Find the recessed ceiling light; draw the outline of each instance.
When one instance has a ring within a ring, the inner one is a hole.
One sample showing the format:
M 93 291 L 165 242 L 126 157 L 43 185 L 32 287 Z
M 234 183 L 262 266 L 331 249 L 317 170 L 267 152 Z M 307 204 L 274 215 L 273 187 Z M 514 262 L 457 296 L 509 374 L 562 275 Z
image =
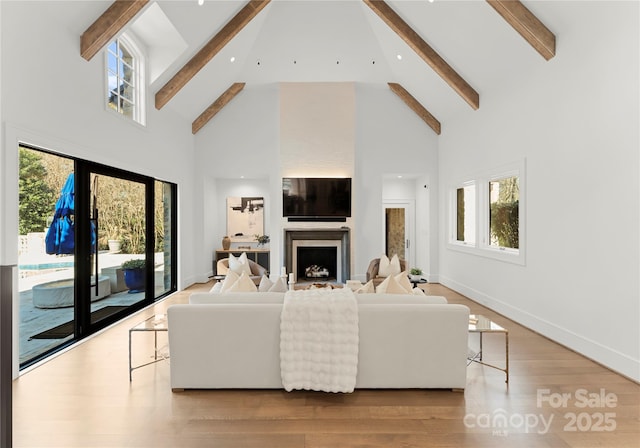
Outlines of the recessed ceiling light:
M 398 60 L 402 60 L 402 56 L 401 54 L 397 54 L 396 56 Z
M 230 58 L 230 62 L 233 62 L 231 63 L 235 62 L 236 59 L 235 56 L 233 56 Z
M 201 6 L 204 4 L 204 0 L 198 0 L 198 5 Z
M 397 175 L 397 178 L 400 179 L 404 176 L 401 175 Z
M 240 177 L 241 179 L 245 179 L 243 178 L 246 176 L 242 175 Z

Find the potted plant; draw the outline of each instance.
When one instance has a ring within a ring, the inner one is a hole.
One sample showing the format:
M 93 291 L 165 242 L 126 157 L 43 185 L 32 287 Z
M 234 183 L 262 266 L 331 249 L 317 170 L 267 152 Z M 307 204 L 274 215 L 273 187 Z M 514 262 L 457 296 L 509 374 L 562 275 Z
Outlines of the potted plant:
M 271 238 L 267 235 L 261 235 L 255 234 L 254 236 L 256 240 L 258 243 L 258 247 L 263 246 L 268 243 L 269 243 L 270 239 Z
M 124 277 L 125 283 L 130 293 L 144 292 L 146 284 L 145 272 L 146 262 L 144 259 L 131 259 L 122 263 L 121 266 L 124 272 Z
M 410 279 L 413 281 L 417 281 L 421 280 L 421 277 L 423 273 L 421 269 L 419 268 L 411 268 L 410 273 Z

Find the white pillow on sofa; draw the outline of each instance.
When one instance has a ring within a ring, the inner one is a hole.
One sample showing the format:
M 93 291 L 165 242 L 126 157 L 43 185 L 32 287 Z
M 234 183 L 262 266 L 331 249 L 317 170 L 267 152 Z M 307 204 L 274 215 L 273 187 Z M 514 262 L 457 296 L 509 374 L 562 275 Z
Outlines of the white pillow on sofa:
M 239 278 L 226 292 L 257 292 L 257 288 L 255 284 L 251 279 L 249 275 L 244 271 Z
M 265 275 L 263 275 L 258 286 L 258 292 L 267 292 L 272 287 L 274 283 Z
M 373 283 L 373 280 L 369 280 L 368 282 L 356 290 L 355 293 L 359 294 L 366 293 L 375 293 L 375 287 Z
M 406 271 L 404 271 L 396 275 L 395 274 L 395 279 L 401 287 L 403 287 L 407 292 L 411 292 L 412 288 L 413 288 Z
M 397 254 L 394 254 L 391 260 L 384 254 L 380 257 L 378 272 L 378 277 L 387 277 L 399 274 L 401 271 L 400 263 Z
M 209 292 L 212 293 L 220 293 L 222 289 L 222 282 L 218 281 L 217 281 L 216 282 Z
M 234 272 L 230 270 L 229 270 L 223 282 L 222 281 L 222 286 L 220 292 L 225 292 L 231 288 L 240 277 L 239 275 Z
M 273 285 L 269 290 L 269 292 L 287 292 L 288 289 L 283 277 L 279 277 Z
M 235 257 L 233 254 L 229 254 L 229 270 L 234 272 L 240 276 L 243 272 L 246 272 L 248 276 L 252 275 L 251 269 L 249 265 L 247 256 L 244 251 L 239 257 Z
M 376 293 L 381 294 L 385 293 L 392 294 L 408 294 L 409 292 L 402 286 L 397 281 L 395 276 L 389 275 L 383 282 L 378 285 L 376 289 Z

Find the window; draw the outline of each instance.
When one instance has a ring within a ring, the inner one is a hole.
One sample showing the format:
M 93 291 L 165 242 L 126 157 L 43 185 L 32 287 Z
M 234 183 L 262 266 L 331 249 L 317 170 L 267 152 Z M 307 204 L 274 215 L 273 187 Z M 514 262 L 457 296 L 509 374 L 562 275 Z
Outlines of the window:
M 107 108 L 116 112 L 143 125 L 145 124 L 144 95 L 144 67 L 142 55 L 138 48 L 131 39 L 124 35 L 109 43 L 106 53 L 107 103 Z
M 519 180 L 517 176 L 513 176 L 489 181 L 489 246 L 515 249 L 519 249 Z
M 475 184 L 471 183 L 456 189 L 456 222 L 455 241 L 467 244 L 475 244 L 476 222 L 476 189 Z
M 451 203 L 449 248 L 520 264 L 524 264 L 524 196 L 523 191 L 525 167 L 524 161 L 512 164 L 502 168 L 481 173 L 472 180 L 460 183 L 451 189 Z

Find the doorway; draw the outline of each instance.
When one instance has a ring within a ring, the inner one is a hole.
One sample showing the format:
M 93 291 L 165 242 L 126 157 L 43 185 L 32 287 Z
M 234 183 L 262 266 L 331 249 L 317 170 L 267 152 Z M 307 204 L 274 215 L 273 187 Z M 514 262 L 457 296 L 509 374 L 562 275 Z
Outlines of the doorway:
M 19 191 L 19 288 L 20 304 L 19 335 L 20 369 L 25 368 L 58 350 L 90 335 L 177 289 L 175 207 L 176 185 L 126 171 L 22 145 L 19 149 L 20 162 Z M 128 285 L 122 263 L 135 259 L 141 266 L 143 286 L 134 288 Z
M 383 206 L 384 223 L 383 228 L 384 253 L 391 257 L 396 253 L 400 259 L 406 260 L 408 268 L 415 259 L 414 241 L 415 241 L 414 210 L 413 201 L 398 200 L 396 201 L 391 200 L 386 200 Z

